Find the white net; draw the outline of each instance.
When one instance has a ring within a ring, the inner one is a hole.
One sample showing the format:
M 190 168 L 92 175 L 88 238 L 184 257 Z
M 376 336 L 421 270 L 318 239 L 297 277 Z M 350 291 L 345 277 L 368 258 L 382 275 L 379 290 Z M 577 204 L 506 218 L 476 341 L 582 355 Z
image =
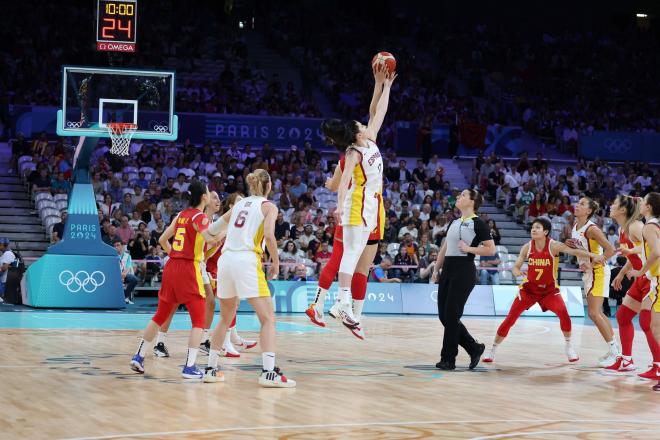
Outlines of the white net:
M 132 137 L 137 128 L 137 124 L 125 123 L 107 123 L 107 127 L 112 143 L 110 153 L 122 156 L 126 156 L 129 155 L 129 149 Z

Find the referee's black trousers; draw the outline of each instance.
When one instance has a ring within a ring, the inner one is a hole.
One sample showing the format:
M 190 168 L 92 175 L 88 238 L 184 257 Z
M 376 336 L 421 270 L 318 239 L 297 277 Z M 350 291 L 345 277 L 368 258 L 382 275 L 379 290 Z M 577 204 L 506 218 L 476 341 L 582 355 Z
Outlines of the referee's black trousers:
M 476 269 L 472 259 L 467 257 L 446 257 L 438 281 L 438 316 L 444 327 L 443 347 L 441 353 L 441 360 L 453 362 L 458 354 L 458 346 L 463 347 L 470 354 L 475 353 L 477 343 L 460 320 L 463 314 L 465 304 L 476 283 Z

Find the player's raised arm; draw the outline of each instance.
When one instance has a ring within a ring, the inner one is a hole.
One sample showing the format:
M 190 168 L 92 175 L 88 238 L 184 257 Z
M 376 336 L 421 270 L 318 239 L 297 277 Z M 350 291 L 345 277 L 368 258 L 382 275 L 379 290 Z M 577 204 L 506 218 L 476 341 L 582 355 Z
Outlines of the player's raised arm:
M 591 253 L 586 250 L 577 248 L 572 248 L 565 244 L 557 241 L 553 240 L 550 245 L 550 249 L 553 256 L 555 256 L 559 253 L 563 253 L 574 256 L 580 258 L 590 258 L 593 262 L 603 264 L 606 260 L 604 256 L 599 254 Z
M 367 138 L 375 142 L 378 133 L 381 127 L 388 109 L 390 91 L 393 83 L 397 76 L 397 74 L 393 72 L 386 72 L 382 93 L 378 101 L 374 115 L 369 121 L 367 126 L 366 133 Z
M 385 81 L 386 70 L 387 68 L 385 64 L 376 64 L 373 69 L 374 79 L 374 89 L 369 109 L 370 117 L 370 122 L 372 118 L 373 119 L 376 113 L 377 105 L 379 101 L 382 94 L 384 81 Z

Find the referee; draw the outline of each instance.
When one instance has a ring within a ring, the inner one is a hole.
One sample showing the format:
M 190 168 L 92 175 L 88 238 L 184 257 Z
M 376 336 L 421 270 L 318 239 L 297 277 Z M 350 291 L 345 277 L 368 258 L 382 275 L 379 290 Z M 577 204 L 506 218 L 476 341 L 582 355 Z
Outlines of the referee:
M 445 328 L 440 362 L 436 363 L 437 368 L 444 370 L 454 370 L 459 345 L 465 349 L 471 358 L 469 369 L 475 369 L 486 346 L 474 339 L 460 320 L 467 300 L 476 283 L 476 268 L 474 264 L 474 255 L 491 256 L 497 252 L 487 224 L 475 214 L 484 199 L 476 190 L 466 189 L 457 197 L 456 206 L 461 211 L 461 218 L 453 221 L 448 228 L 447 235 L 438 255 L 433 273 L 433 280 L 438 282 L 438 293 L 437 298 L 439 318 Z M 442 271 L 438 279 L 438 272 L 442 266 Z

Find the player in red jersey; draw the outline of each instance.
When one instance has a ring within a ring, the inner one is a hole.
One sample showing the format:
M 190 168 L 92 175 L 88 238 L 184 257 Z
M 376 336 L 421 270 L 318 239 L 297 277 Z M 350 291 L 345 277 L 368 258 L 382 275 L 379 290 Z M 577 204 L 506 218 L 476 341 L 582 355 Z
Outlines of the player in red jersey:
M 164 269 L 157 311 L 147 326 L 137 350 L 130 363 L 131 369 L 139 373 L 144 373 L 144 358 L 147 344 L 155 338 L 156 334 L 178 304 L 186 304 L 192 323 L 192 328 L 188 342 L 188 353 L 182 376 L 191 379 L 202 379 L 203 373 L 195 364 L 205 322 L 206 294 L 204 288 L 200 264 L 202 260 L 205 243 L 216 245 L 218 240 L 208 230 L 209 218 L 202 212 L 211 199 L 206 184 L 202 182 L 194 182 L 189 186 L 191 207 L 181 211 L 159 238 L 159 243 L 170 257 Z M 174 238 L 170 246 L 169 239 Z
M 632 348 L 635 330 L 632 321 L 638 313 L 640 326 L 645 334 L 654 362 L 649 371 L 639 374 L 641 378 L 654 379 L 660 376 L 660 347 L 653 334 L 651 326 L 652 316 L 651 312 L 652 302 L 649 295 L 651 288 L 650 280 L 643 274 L 636 278 L 626 294 L 622 304 L 616 315 L 622 348 L 621 356 L 617 357 L 615 362 L 605 369 L 624 372 L 636 370 L 632 357 Z M 632 270 L 638 271 L 643 267 L 642 232 L 644 224 L 640 220 L 639 199 L 624 195 L 618 195 L 610 209 L 610 218 L 614 219 L 621 228 L 618 251 L 627 258 L 627 262 L 612 283 L 616 289 L 620 289 L 623 278 Z
M 331 256 L 320 273 L 316 296 L 314 301 L 305 312 L 313 324 L 325 328 L 324 309 L 325 298 L 333 281 L 337 275 L 343 254 L 343 229 L 341 225 L 336 225 L 334 231 L 333 246 Z M 378 248 L 378 244 L 383 235 L 384 221 L 384 215 L 379 214 L 377 227 L 371 232 L 365 249 L 359 260 L 351 282 L 351 292 L 353 300 L 353 313 L 357 321 L 362 324 L 362 311 L 366 294 L 369 271 Z M 338 189 L 344 167 L 344 158 L 342 157 L 334 172 L 333 177 L 327 179 L 325 187 L 334 192 Z M 353 327 L 346 327 L 359 339 L 364 339 L 364 325 Z
M 565 349 L 569 362 L 576 362 L 579 358 L 571 343 L 571 321 L 557 283 L 558 253 L 564 253 L 585 258 L 591 258 L 596 262 L 603 262 L 604 256 L 593 254 L 581 249 L 573 249 L 562 243 L 553 240 L 548 237 L 552 227 L 548 219 L 541 217 L 534 220 L 531 230 L 531 241 L 524 245 L 511 273 L 517 277 L 525 275 L 524 280 L 506 318 L 499 327 L 492 348 L 484 355 L 483 362 L 493 362 L 497 346 L 506 338 L 510 329 L 522 313 L 538 302 L 543 311 L 549 310 L 553 312 L 559 317 L 561 329 L 565 337 L 566 344 Z M 525 274 L 521 270 L 526 259 L 528 263 L 528 268 Z

